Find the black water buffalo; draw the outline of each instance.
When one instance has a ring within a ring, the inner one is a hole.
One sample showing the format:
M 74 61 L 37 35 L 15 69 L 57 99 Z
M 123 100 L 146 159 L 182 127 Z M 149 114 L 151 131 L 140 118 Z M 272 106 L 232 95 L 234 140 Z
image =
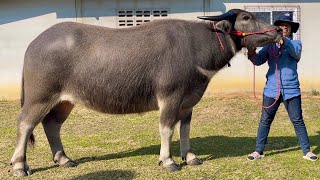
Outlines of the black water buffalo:
M 81 103 L 88 107 L 101 112 L 115 114 L 138 113 L 160 109 L 160 125 L 161 145 L 159 161 L 166 170 L 173 171 L 181 169 L 174 161 L 170 149 L 170 145 L 175 125 L 179 126 L 181 157 L 190 165 L 197 165 L 202 163 L 191 151 L 189 136 L 192 109 L 200 100 L 212 76 L 219 70 L 228 64 L 231 58 L 243 47 L 259 46 L 280 41 L 281 35 L 277 27 L 258 22 L 252 14 L 238 9 L 233 9 L 222 15 L 199 17 L 210 21 L 161 20 L 130 28 L 114 29 L 71 22 L 60 23 L 51 27 L 38 36 L 28 47 L 24 59 L 21 103 L 22 107 L 18 122 L 17 142 L 15 151 L 11 160 L 14 175 L 19 176 L 29 175 L 30 171 L 26 159 L 27 141 L 34 141 L 33 130 L 37 124 L 42 123 L 52 151 L 54 162 L 64 167 L 76 166 L 76 162 L 73 161 L 65 154 L 60 136 L 60 128 L 76 103 Z M 248 36 L 242 36 L 242 33 L 233 33 L 239 31 L 248 33 L 259 31 L 260 33 Z

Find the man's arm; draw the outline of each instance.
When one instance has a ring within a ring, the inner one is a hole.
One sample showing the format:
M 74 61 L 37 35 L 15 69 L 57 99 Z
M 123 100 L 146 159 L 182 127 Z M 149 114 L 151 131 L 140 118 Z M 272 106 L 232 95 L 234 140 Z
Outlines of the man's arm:
M 250 50 L 248 50 L 248 58 L 253 64 L 258 66 L 264 64 L 268 59 L 268 46 L 266 46 L 262 48 L 258 53 L 257 55 L 256 52 L 256 48 L 254 48 Z
M 288 38 L 283 38 L 283 43 L 282 47 L 288 52 L 290 56 L 294 58 L 298 63 L 301 57 L 302 47 L 302 46 L 301 42 L 297 40 L 291 40 Z

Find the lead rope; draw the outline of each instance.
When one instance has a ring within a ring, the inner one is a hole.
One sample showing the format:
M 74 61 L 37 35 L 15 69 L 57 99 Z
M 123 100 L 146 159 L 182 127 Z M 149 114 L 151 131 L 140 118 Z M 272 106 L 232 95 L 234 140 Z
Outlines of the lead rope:
M 279 58 L 282 54 L 282 46 L 280 46 L 279 53 L 279 55 L 276 55 L 275 53 L 275 49 L 270 50 L 270 46 L 268 52 L 271 54 L 274 60 L 274 64 L 276 65 L 276 71 L 277 87 L 278 89 L 277 96 L 274 102 L 269 106 L 265 106 L 261 105 L 262 108 L 267 109 L 268 109 L 275 105 L 278 100 L 279 100 L 280 94 L 280 88 L 281 84 L 279 75 L 278 62 L 277 62 Z M 256 98 L 255 83 L 255 75 L 256 77 L 255 65 L 253 65 L 253 95 L 258 106 L 259 104 L 259 107 L 261 103 L 259 103 L 257 96 Z M 256 54 L 254 54 L 254 59 L 256 62 Z
M 279 76 L 278 67 L 278 62 L 277 62 L 279 57 L 281 56 L 282 52 L 282 47 L 280 47 L 279 54 L 280 55 L 275 55 L 274 50 L 271 51 L 269 46 L 269 48 L 268 52 L 272 55 L 275 62 L 276 70 L 275 68 L 276 73 L 277 87 L 277 96 L 275 100 L 271 105 L 267 106 L 261 105 L 262 108 L 267 109 L 273 107 L 279 99 L 280 95 L 280 84 L 281 84 Z M 257 105 L 260 106 L 261 103 L 259 102 L 257 96 L 256 98 L 255 87 L 255 65 L 253 65 L 253 92 L 255 100 Z M 256 53 L 253 58 L 256 62 Z

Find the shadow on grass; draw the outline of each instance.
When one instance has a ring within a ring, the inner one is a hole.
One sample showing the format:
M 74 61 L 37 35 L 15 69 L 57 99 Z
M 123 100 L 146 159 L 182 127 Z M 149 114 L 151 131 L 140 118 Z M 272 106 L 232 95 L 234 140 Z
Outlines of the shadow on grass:
M 43 171 L 48 170 L 52 168 L 59 167 L 59 165 L 53 165 L 51 166 L 45 167 L 33 169 L 31 169 L 32 173 L 40 172 Z
M 210 136 L 204 137 L 192 138 L 190 141 L 193 151 L 196 155 L 207 156 L 202 160 L 208 160 L 221 158 L 226 157 L 236 157 L 246 155 L 254 151 L 255 147 L 255 137 L 238 137 L 216 136 Z M 144 147 L 131 151 L 117 153 L 94 157 L 85 157 L 75 160 L 79 164 L 92 161 L 106 160 L 123 158 L 135 156 L 148 155 L 158 155 L 160 151 L 160 145 L 154 145 L 152 146 Z M 282 136 L 278 137 L 268 137 L 268 143 L 266 146 L 266 151 L 271 150 L 274 152 L 265 154 L 268 156 L 276 154 L 299 150 L 300 148 L 297 137 L 289 136 Z M 320 150 L 319 146 L 320 144 L 320 130 L 317 136 L 309 136 L 311 146 L 317 146 L 313 151 L 314 153 L 319 154 Z M 179 141 L 173 141 L 172 144 L 173 155 L 178 157 L 179 153 Z
M 118 170 L 114 170 L 112 171 L 99 171 L 82 175 L 73 178 L 70 180 L 77 180 L 98 179 L 133 179 L 135 173 L 130 171 Z
M 208 161 L 219 158 L 230 157 L 237 157 L 246 155 L 254 151 L 255 147 L 255 137 L 239 137 L 217 136 L 210 136 L 206 137 L 200 137 L 189 139 L 194 153 L 199 156 L 204 156 L 201 160 Z M 159 155 L 160 149 L 160 145 L 151 145 L 153 146 L 143 147 L 135 150 L 116 153 L 99 156 L 84 157 L 74 160 L 79 164 L 94 161 L 117 159 L 137 156 L 150 155 Z M 301 150 L 296 136 L 281 136 L 279 137 L 268 137 L 268 143 L 266 146 L 266 151 L 273 150 L 265 155 L 268 156 L 292 151 Z M 317 146 L 313 151 L 314 153 L 319 154 L 320 150 L 319 146 L 320 144 L 320 130 L 316 136 L 309 136 L 311 146 Z M 179 156 L 179 141 L 175 141 L 171 144 L 173 155 L 175 157 Z M 33 172 L 36 172 L 51 169 L 57 166 L 51 166 L 49 167 L 34 169 Z

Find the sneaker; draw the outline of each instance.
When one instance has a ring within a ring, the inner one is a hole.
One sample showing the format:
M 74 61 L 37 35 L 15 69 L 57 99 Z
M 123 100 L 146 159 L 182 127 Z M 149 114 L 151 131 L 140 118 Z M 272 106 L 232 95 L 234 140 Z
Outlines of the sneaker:
M 265 156 L 263 154 L 261 155 L 256 151 L 248 155 L 247 159 L 251 161 L 263 158 Z
M 303 158 L 311 161 L 315 161 L 319 159 L 318 158 L 317 155 L 311 152 L 306 153 L 303 157 Z

